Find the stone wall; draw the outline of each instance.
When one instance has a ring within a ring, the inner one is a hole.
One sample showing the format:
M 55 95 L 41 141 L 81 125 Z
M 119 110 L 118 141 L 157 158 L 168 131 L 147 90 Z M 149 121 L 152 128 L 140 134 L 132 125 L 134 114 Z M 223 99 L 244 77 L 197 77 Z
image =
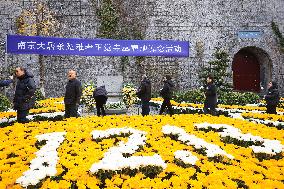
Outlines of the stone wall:
M 280 7 L 284 7 L 284 1 L 278 1 L 263 2 L 255 1 L 223 1 L 219 0 L 215 1 L 168 1 L 152 1 L 153 11 L 148 18 L 150 19 L 146 37 L 150 38 L 186 40 L 190 41 L 191 47 L 191 55 L 189 59 L 179 59 L 179 67 L 180 73 L 178 78 L 179 86 L 183 89 L 188 89 L 194 87 L 199 84 L 196 77 L 201 65 L 205 65 L 211 59 L 216 47 L 221 47 L 229 53 L 231 60 L 233 60 L 234 55 L 241 49 L 245 47 L 252 46 L 262 49 L 268 54 L 273 66 L 272 74 L 274 79 L 280 83 L 282 94 L 284 89 L 283 86 L 283 75 L 284 71 L 283 60 L 271 29 L 270 24 L 272 20 L 276 21 L 279 25 L 283 33 L 284 25 L 283 19 L 284 13 Z M 258 30 L 263 32 L 263 36 L 258 39 L 238 39 L 237 32 L 242 30 Z M 201 44 L 203 54 L 198 53 L 199 45 L 197 44 Z
M 125 0 L 115 2 L 122 16 L 121 23 L 123 27 L 131 26 L 136 22 L 135 29 L 141 31 L 144 39 L 160 39 L 185 40 L 190 42 L 190 58 L 175 58 L 149 57 L 139 60 L 130 56 L 126 61 L 120 57 L 89 57 L 67 56 L 44 56 L 45 74 L 45 87 L 46 95 L 50 97 L 63 95 L 66 81 L 66 72 L 70 69 L 78 70 L 78 77 L 83 83 L 91 81 L 96 82 L 98 76 L 123 76 L 125 82 L 130 82 L 138 84 L 142 74 L 146 73 L 152 79 L 155 90 L 161 88 L 163 75 L 171 74 L 178 89 L 183 90 L 199 87 L 198 74 L 202 66 L 206 66 L 211 59 L 216 47 L 220 47 L 228 52 L 232 61 L 235 54 L 241 49 L 247 47 L 257 47 L 267 54 L 272 65 L 272 78 L 278 81 L 283 95 L 284 91 L 284 55 L 280 53 L 279 47 L 270 26 L 272 19 L 279 24 L 281 30 L 284 34 L 284 0 L 262 1 L 254 0 L 248 1 L 202 0 L 159 0 Z M 103 0 L 40 0 L 48 5 L 49 10 L 53 13 L 60 24 L 55 36 L 79 38 L 96 38 L 100 22 L 96 15 L 96 10 L 101 4 Z M 16 34 L 15 20 L 21 13 L 23 9 L 30 9 L 35 6 L 35 1 L 29 0 L 8 1 L 0 0 L 0 40 L 1 44 L 0 49 L 1 77 L 7 77 L 6 67 L 14 67 L 18 65 L 26 66 L 34 73 L 37 85 L 39 82 L 39 68 L 37 55 L 8 55 L 8 64 L 4 66 L 4 43 L 6 34 Z M 239 39 L 237 33 L 242 30 L 255 30 L 263 32 L 262 38 L 254 39 Z

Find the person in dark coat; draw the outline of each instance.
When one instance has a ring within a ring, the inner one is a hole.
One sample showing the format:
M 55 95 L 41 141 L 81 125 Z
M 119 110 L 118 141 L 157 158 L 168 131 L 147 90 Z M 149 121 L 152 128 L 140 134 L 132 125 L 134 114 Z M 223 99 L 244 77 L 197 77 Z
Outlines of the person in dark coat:
M 264 97 L 266 101 L 266 105 L 267 103 L 266 108 L 267 108 L 266 113 L 271 114 L 277 114 L 276 109 L 276 108 L 279 103 L 280 99 L 277 83 L 273 81 L 274 82 L 269 82 L 268 86 L 268 90 L 267 95 L 264 96 Z
M 28 114 L 30 109 L 34 107 L 35 103 L 35 94 L 36 88 L 35 83 L 33 78 L 34 76 L 25 69 L 21 67 L 17 67 L 15 71 L 16 72 L 16 76 L 18 79 L 16 86 L 15 94 L 13 102 L 14 104 L 14 108 L 17 112 L 17 121 L 20 123 L 25 123 L 30 121 L 26 118 Z
M 138 89 L 136 94 L 139 99 L 141 99 L 142 107 L 142 116 L 149 115 L 150 111 L 150 103 L 149 103 L 151 99 L 151 83 L 149 79 L 148 79 L 146 75 L 144 75 L 143 74 L 141 83 Z
M 203 109 L 205 114 L 211 113 L 210 114 L 214 115 L 216 114 L 217 98 L 217 89 L 214 83 L 214 78 L 212 76 L 208 76 L 207 79 L 207 84 L 205 88 L 205 96 L 204 109 Z
M 107 98 L 107 92 L 104 85 L 99 87 L 98 87 L 94 90 L 93 94 L 94 100 L 95 98 L 97 112 L 97 116 L 102 116 L 100 115 L 104 116 L 106 115 L 104 107 L 104 104 L 106 104 L 108 96 Z
M 68 81 L 66 86 L 66 90 L 64 99 L 65 107 L 65 116 L 66 118 L 73 117 L 78 117 L 78 108 L 80 103 L 80 99 L 82 94 L 82 88 L 81 83 L 80 81 L 76 79 L 76 73 L 74 70 L 70 70 L 68 73 Z
M 160 115 L 163 114 L 164 111 L 166 107 L 168 108 L 170 115 L 173 115 L 173 112 L 172 107 L 170 101 L 172 98 L 173 93 L 174 85 L 171 79 L 171 76 L 167 75 L 166 75 L 163 82 L 164 82 L 164 84 L 162 90 L 161 89 L 160 94 L 162 97 L 164 99 L 159 113 Z

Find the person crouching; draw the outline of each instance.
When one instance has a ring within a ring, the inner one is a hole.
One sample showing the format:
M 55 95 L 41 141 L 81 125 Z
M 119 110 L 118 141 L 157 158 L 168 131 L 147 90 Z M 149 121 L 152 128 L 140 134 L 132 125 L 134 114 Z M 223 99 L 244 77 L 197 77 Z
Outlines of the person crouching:
M 99 87 L 98 87 L 94 90 L 93 94 L 94 100 L 95 98 L 97 112 L 97 116 L 102 116 L 100 115 L 104 116 L 106 115 L 104 107 L 104 104 L 106 104 L 108 96 L 107 98 L 107 92 L 104 85 Z

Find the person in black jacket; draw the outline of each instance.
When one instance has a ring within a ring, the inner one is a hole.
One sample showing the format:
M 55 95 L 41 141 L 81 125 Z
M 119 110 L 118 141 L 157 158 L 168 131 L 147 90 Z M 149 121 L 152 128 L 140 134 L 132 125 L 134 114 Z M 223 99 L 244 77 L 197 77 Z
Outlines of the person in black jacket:
M 171 80 L 171 76 L 167 75 L 166 75 L 163 82 L 164 82 L 164 84 L 162 90 L 161 89 L 160 94 L 164 100 L 161 106 L 161 108 L 159 114 L 161 115 L 164 111 L 166 107 L 168 108 L 170 115 L 173 115 L 173 112 L 172 107 L 170 101 L 172 98 L 174 86 L 173 82 Z
M 36 88 L 35 83 L 33 78 L 34 76 L 30 73 L 26 71 L 27 70 L 22 67 L 17 67 L 15 71 L 16 72 L 16 76 L 18 80 L 16 87 L 15 94 L 13 102 L 14 104 L 14 108 L 17 112 L 17 121 L 20 123 L 25 123 L 30 121 L 26 118 L 28 114 L 30 109 L 34 107 L 35 103 L 35 94 Z
M 207 84 L 205 90 L 205 96 L 204 109 L 203 109 L 205 114 L 211 113 L 210 114 L 214 115 L 216 114 L 217 98 L 217 89 L 214 83 L 214 78 L 212 76 L 208 76 L 207 79 Z
M 74 70 L 70 70 L 68 73 L 68 81 L 66 86 L 66 90 L 64 99 L 65 107 L 65 116 L 66 118 L 73 117 L 78 117 L 78 112 L 77 114 L 79 103 L 80 105 L 80 99 L 82 94 L 82 90 L 81 83 L 80 81 L 76 79 L 76 73 Z
M 141 101 L 142 105 L 142 116 L 149 115 L 150 111 L 150 105 L 149 103 L 151 99 L 151 83 L 149 79 L 148 79 L 146 75 L 144 75 L 143 74 L 141 83 L 138 89 L 136 94 Z
M 276 109 L 276 108 L 278 104 L 280 99 L 277 83 L 273 81 L 274 82 L 269 82 L 268 87 L 268 91 L 267 95 L 264 96 L 264 97 L 266 101 L 266 105 L 267 103 L 266 108 L 267 108 L 266 113 L 271 114 L 277 114 Z
M 101 116 L 100 115 L 104 116 L 106 115 L 104 107 L 104 104 L 106 104 L 108 96 L 107 98 L 107 92 L 104 85 L 99 87 L 98 87 L 94 90 L 93 95 L 93 96 L 95 99 L 97 112 L 97 116 Z

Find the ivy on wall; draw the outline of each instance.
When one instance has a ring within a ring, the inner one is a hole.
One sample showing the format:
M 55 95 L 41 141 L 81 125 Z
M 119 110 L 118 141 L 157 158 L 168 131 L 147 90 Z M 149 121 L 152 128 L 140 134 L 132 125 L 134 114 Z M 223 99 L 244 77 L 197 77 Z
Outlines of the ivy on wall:
M 100 25 L 98 31 L 98 37 L 102 38 L 115 39 L 132 39 L 143 40 L 144 36 L 141 30 L 141 28 L 139 28 L 139 21 L 132 18 L 129 19 L 129 15 L 124 11 L 123 5 L 123 1 L 106 0 L 102 0 L 96 11 L 97 16 L 100 22 Z
M 119 38 L 118 27 L 119 19 L 119 15 L 117 10 L 114 6 L 112 2 L 112 0 L 103 0 L 101 5 L 100 8 L 97 9 L 97 15 L 100 21 L 100 25 L 98 33 L 98 37 L 102 38 L 117 39 Z
M 98 38 L 119 39 L 123 39 L 142 40 L 144 39 L 144 35 L 139 25 L 139 20 L 135 20 L 135 18 L 130 18 L 129 20 L 129 16 L 124 10 L 123 1 L 115 0 L 117 1 L 109 0 L 102 0 L 97 8 L 96 13 L 100 23 L 98 30 Z M 145 57 L 135 57 L 136 63 L 137 63 L 140 74 L 143 74 L 144 71 L 142 67 L 142 63 L 145 59 Z M 122 71 L 124 72 L 126 67 L 129 63 L 128 57 L 121 57 Z
M 282 34 L 279 29 L 279 27 L 276 23 L 272 21 L 271 24 L 272 29 L 275 35 L 280 46 L 282 52 L 284 53 L 284 38 Z

